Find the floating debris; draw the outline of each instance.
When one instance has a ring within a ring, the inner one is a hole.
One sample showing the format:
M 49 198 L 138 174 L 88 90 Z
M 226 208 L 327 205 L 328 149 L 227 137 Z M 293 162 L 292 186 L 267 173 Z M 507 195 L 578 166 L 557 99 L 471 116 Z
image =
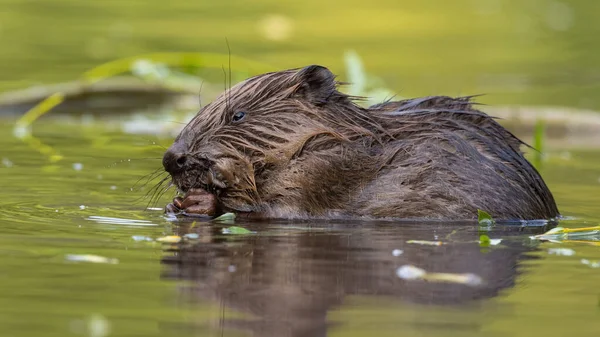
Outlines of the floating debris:
M 581 241 L 585 240 L 598 241 L 600 240 L 600 226 L 595 226 L 594 227 L 572 228 L 556 227 L 543 234 L 533 236 L 529 237 L 534 240 L 548 241 L 553 242 L 565 242 L 569 240 L 578 239 Z
M 200 235 L 196 233 L 189 233 L 184 235 L 184 238 L 194 240 L 196 240 L 200 238 Z
M 96 216 L 89 216 L 86 220 L 94 221 L 100 224 L 126 225 L 129 226 L 159 226 L 147 220 L 126 219 L 110 217 Z
M 593 262 L 586 259 L 581 259 L 581 262 L 582 264 L 590 266 L 592 268 L 600 268 L 600 262 L 596 261 Z
M 403 250 L 398 249 L 394 249 L 392 252 L 392 255 L 396 257 L 397 257 L 403 254 Z
M 81 205 L 79 206 L 80 210 L 82 210 L 86 209 L 86 206 L 85 205 Z
M 65 254 L 65 259 L 70 262 L 80 262 L 99 263 L 116 264 L 119 262 L 118 259 L 114 258 L 109 258 L 101 256 L 95 255 L 86 254 L 82 255 L 76 254 L 67 254 L 66 256 Z
M 574 250 L 573 249 L 565 248 L 552 248 L 548 249 L 548 254 L 554 255 L 565 256 L 573 256 L 576 254 Z
M 405 242 L 411 244 L 429 245 L 434 246 L 439 246 L 443 245 L 443 242 L 439 241 L 435 241 L 419 240 L 409 240 Z
M 426 274 L 426 271 L 420 268 L 410 265 L 405 265 L 397 269 L 396 274 L 399 278 L 407 280 L 412 280 L 419 279 L 423 278 Z
M 222 233 L 225 234 L 242 235 L 246 234 L 250 234 L 255 233 L 242 227 L 232 226 L 231 227 L 225 228 L 222 229 Z
M 470 286 L 480 286 L 484 281 L 479 276 L 472 273 L 454 274 L 456 273 L 432 273 L 428 272 L 423 269 L 410 265 L 405 265 L 397 269 L 396 274 L 399 278 L 406 280 L 421 280 L 433 282 L 441 282 L 462 284 Z
M 177 243 L 182 241 L 182 239 L 181 237 L 176 235 L 171 235 L 173 236 L 167 236 L 156 239 L 156 241 L 170 243 Z
M 153 239 L 149 237 L 140 235 L 135 235 L 131 238 L 135 241 L 153 241 Z

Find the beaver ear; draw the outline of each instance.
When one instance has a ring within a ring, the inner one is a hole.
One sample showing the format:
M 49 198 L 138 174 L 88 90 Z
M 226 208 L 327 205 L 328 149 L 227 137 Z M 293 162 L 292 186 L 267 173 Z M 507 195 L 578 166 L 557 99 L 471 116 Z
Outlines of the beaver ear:
M 300 83 L 300 85 L 294 94 L 305 98 L 317 105 L 324 104 L 329 99 L 336 89 L 335 75 L 330 70 L 325 67 L 317 65 L 313 65 L 302 68 L 296 74 Z

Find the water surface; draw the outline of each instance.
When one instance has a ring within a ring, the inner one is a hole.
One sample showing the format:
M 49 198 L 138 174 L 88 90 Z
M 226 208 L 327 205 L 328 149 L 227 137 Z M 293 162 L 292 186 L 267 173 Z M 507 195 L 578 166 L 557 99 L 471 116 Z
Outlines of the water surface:
M 171 140 L 127 134 L 98 123 L 89 125 L 47 121 L 35 127 L 35 134 L 65 157 L 54 164 L 27 144 L 13 137 L 1 138 L 3 166 L 0 170 L 2 204 L 0 242 L 0 323 L 6 336 L 171 336 L 372 336 L 420 335 L 437 336 L 528 336 L 532 334 L 592 336 L 600 329 L 599 269 L 590 264 L 600 260 L 599 247 L 584 243 L 535 243 L 528 238 L 546 230 L 542 227 L 497 226 L 488 235 L 493 239 L 503 239 L 498 245 L 480 248 L 478 227 L 474 224 L 369 222 L 297 222 L 235 223 L 256 233 L 240 236 L 223 234 L 221 230 L 231 224 L 169 219 L 159 210 L 147 210 L 148 198 L 142 199 L 153 183 L 137 183 L 139 178 L 158 169 L 163 148 Z M 600 151 L 550 151 L 541 171 L 554 193 L 563 214 L 576 218 L 560 224 L 569 227 L 597 225 L 599 220 L 600 170 Z M 396 273 L 401 266 L 413 266 L 432 272 L 474 274 L 479 282 L 463 284 L 431 282 L 401 279 Z M 189 239 L 180 244 L 156 242 L 159 237 L 188 234 Z M 74 255 L 94 254 L 108 259 L 103 261 L 72 261 Z M 549 253 L 555 248 L 569 248 L 575 255 L 563 256 Z M 442 241 L 441 246 L 408 243 L 412 240 Z M 4 120 L 0 132 L 11 134 L 10 121 Z M 153 206 L 162 207 L 173 195 L 166 195 Z

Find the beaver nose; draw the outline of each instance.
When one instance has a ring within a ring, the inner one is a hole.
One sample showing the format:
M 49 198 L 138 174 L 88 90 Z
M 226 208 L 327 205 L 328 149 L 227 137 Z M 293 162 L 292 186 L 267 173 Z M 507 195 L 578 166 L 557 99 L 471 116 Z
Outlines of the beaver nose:
M 187 161 L 187 154 L 183 151 L 182 151 L 181 147 L 175 144 L 169 148 L 165 153 L 163 157 L 163 166 L 166 171 L 171 174 L 177 173 L 183 170 Z

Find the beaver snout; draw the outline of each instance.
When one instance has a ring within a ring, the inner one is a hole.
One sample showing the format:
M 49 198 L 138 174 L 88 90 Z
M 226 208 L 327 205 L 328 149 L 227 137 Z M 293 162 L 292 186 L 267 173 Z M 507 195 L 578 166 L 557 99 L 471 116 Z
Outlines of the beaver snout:
M 184 170 L 188 161 L 188 155 L 182 147 L 177 143 L 175 143 L 166 151 L 163 157 L 163 166 L 166 171 L 171 174 L 179 173 Z

